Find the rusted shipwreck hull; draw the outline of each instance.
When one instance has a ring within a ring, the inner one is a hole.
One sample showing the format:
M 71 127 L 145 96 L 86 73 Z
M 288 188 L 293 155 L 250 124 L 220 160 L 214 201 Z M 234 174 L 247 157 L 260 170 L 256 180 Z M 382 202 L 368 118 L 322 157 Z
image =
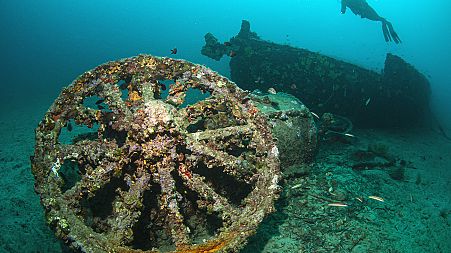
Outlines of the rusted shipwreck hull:
M 238 84 L 241 88 L 251 90 L 258 89 L 265 91 L 271 88 L 293 94 L 301 100 L 312 111 L 318 113 L 330 112 L 342 115 L 351 119 L 356 125 L 373 127 L 408 126 L 412 124 L 421 122 L 425 113 L 429 112 L 428 108 L 430 92 L 430 85 L 427 79 L 412 66 L 396 55 L 387 54 L 384 70 L 380 73 L 317 53 L 304 49 L 278 44 L 263 40 L 255 33 L 251 31 L 249 22 L 243 20 L 240 32 L 228 42 L 221 43 L 210 33 L 205 35 L 206 44 L 202 49 L 202 54 L 214 59 L 218 60 L 224 55 L 232 56 L 230 63 L 231 73 L 231 79 Z

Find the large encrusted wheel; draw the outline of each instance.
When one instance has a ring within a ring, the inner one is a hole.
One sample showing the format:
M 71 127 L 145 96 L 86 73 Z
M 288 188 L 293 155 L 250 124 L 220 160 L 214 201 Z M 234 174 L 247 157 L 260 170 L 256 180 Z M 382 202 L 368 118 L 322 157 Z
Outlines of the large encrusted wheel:
M 277 198 L 279 173 L 278 152 L 271 135 L 269 126 L 241 89 L 227 79 L 205 67 L 181 60 L 142 55 L 135 57 L 106 63 L 80 76 L 59 95 L 36 130 L 35 153 L 31 160 L 36 183 L 35 187 L 45 208 L 48 222 L 58 236 L 74 249 L 83 252 L 234 252 L 241 248 L 267 213 L 273 211 L 273 202 Z M 61 132 L 74 129 L 72 125 L 92 129 L 90 133 L 79 134 L 66 144 L 61 139 Z M 186 106 L 185 96 L 192 89 L 211 96 Z M 165 92 L 165 86 L 169 82 L 171 87 Z

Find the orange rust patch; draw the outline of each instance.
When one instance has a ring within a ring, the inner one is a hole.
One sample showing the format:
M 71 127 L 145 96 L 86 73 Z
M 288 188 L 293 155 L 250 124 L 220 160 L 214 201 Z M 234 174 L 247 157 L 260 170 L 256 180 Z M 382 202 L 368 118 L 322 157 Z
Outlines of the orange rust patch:
M 108 74 L 110 75 L 115 74 L 121 71 L 121 69 L 120 65 L 116 63 L 116 64 L 110 67 L 107 71 Z
M 133 102 L 135 102 L 142 99 L 142 98 L 138 93 L 137 91 L 132 91 L 129 95 L 129 99 Z
M 97 110 L 99 111 L 96 111 L 95 118 L 98 122 L 100 120 L 102 115 L 101 110 Z
M 193 68 L 192 71 L 192 72 L 195 76 L 198 72 L 200 70 L 197 68 Z
M 218 251 L 222 249 L 228 245 L 232 239 L 234 239 L 237 233 L 233 233 L 233 235 L 231 234 L 226 235 L 225 237 L 221 239 L 217 239 L 210 241 L 205 244 L 200 245 L 196 246 L 190 246 L 188 245 L 184 247 L 180 247 L 174 251 L 171 251 L 171 253 L 213 253 Z M 144 253 L 142 252 L 151 253 L 159 253 L 159 251 L 144 251 L 131 249 L 127 249 L 119 248 L 116 252 L 123 253 L 139 253 L 137 252 Z
M 252 115 L 256 115 L 254 114 L 258 113 L 258 111 L 257 107 L 253 106 L 251 106 L 248 110 L 248 112 Z
M 53 114 L 52 117 L 53 120 L 56 121 L 60 118 L 61 114 Z
M 72 90 L 73 88 L 73 92 L 77 93 L 81 92 L 84 88 L 84 87 L 83 83 L 79 82 L 78 82 L 73 86 Z
M 231 240 L 236 237 L 235 236 L 230 234 L 226 236 L 225 237 L 225 238 L 213 240 L 208 242 L 205 244 L 200 245 L 196 247 L 190 247 L 177 249 L 175 252 L 178 253 L 201 253 L 199 252 L 206 253 L 213 253 L 218 251 L 222 249 L 229 244 Z

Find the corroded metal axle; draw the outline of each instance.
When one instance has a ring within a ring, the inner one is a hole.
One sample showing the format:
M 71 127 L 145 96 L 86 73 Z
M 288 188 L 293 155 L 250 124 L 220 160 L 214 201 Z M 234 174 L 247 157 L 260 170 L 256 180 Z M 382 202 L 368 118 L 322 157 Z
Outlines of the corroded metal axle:
M 32 159 L 32 169 L 36 182 L 35 188 L 45 209 L 48 222 L 58 236 L 78 252 L 235 252 L 244 245 L 248 236 L 253 234 L 265 215 L 274 210 L 273 204 L 278 195 L 279 166 L 277 149 L 266 121 L 241 89 L 224 77 L 203 66 L 180 60 L 141 55 L 136 57 L 109 62 L 81 75 L 69 86 L 63 90 L 37 127 L 35 153 Z M 80 133 L 67 144 L 60 139 L 62 131 L 72 131 L 72 124 L 90 133 Z M 208 98 L 186 105 L 185 97 L 192 89 L 209 94 Z M 94 106 L 87 103 L 89 99 L 97 100 Z M 165 92 L 165 86 L 169 82 L 171 87 Z

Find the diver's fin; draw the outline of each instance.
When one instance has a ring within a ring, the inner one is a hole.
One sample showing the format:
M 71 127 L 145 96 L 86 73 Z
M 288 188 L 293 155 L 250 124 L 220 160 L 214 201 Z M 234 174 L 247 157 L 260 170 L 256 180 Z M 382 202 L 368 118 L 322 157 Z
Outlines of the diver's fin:
M 387 27 L 387 22 L 383 21 L 382 24 L 382 28 L 384 37 L 386 42 L 387 42 L 391 41 L 391 37 L 389 31 Z
M 390 35 L 395 43 L 398 44 L 402 42 L 401 40 L 395 31 L 392 24 L 390 24 L 392 23 L 387 21 L 386 24 L 387 22 L 388 29 L 390 33 Z

